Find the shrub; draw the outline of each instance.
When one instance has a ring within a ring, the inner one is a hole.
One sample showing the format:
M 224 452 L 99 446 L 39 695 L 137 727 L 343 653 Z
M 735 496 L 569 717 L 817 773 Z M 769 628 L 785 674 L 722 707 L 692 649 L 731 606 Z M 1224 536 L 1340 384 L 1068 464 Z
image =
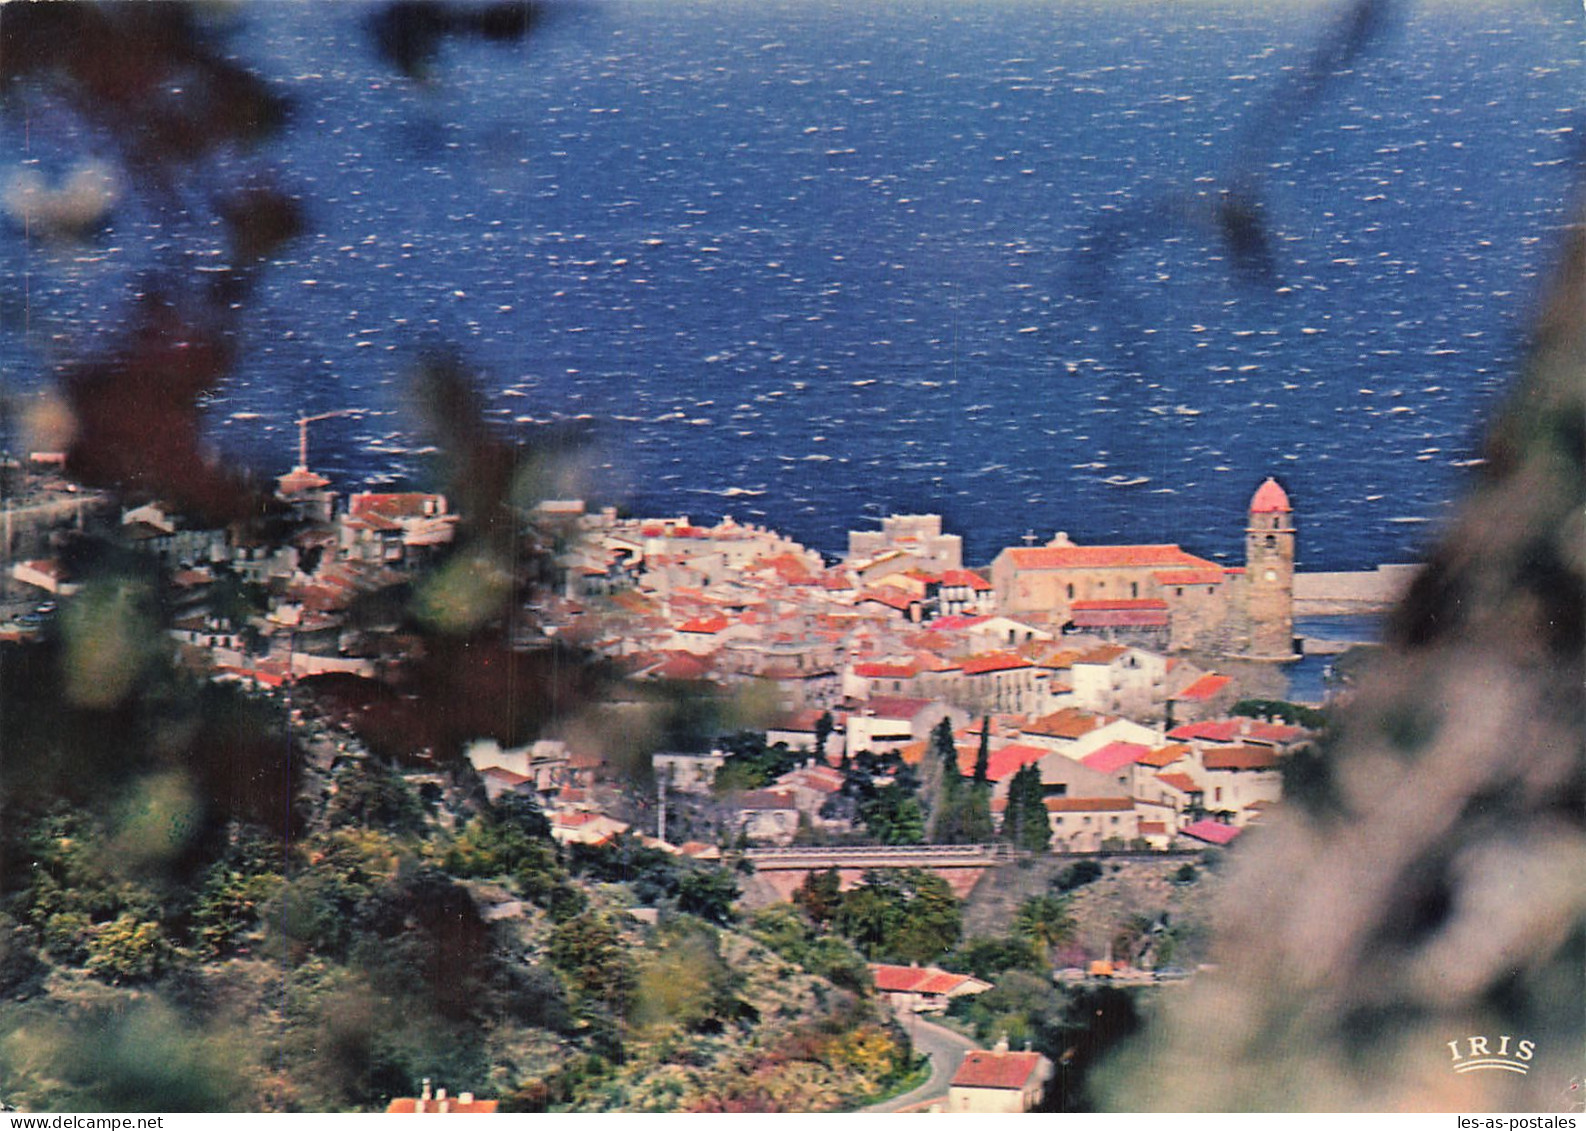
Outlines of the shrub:
M 1103 868 L 1099 862 L 1087 859 L 1075 862 L 1064 869 L 1051 883 L 1059 892 L 1067 892 L 1092 882 L 1102 876 Z

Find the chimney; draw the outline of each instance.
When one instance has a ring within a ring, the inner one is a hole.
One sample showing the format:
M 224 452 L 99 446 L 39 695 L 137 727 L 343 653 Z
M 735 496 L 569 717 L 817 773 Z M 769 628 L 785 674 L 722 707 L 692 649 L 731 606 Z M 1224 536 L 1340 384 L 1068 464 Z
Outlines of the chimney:
M 422 1091 L 421 1095 L 422 1099 L 427 1101 L 432 1098 L 431 1084 L 432 1084 L 431 1078 L 425 1077 L 422 1081 Z
M 459 1094 L 458 1100 L 461 1105 L 468 1106 L 473 1104 L 475 1099 L 474 1093 L 465 1091 Z
M 1006 1033 L 1000 1035 L 998 1040 L 992 1051 L 997 1054 L 1006 1054 L 1010 1050 Z

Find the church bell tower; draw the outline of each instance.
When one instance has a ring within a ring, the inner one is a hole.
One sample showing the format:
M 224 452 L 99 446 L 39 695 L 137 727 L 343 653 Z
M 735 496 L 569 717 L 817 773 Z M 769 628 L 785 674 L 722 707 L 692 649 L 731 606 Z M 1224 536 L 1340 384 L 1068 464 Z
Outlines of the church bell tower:
M 1293 511 L 1287 494 L 1274 478 L 1268 477 L 1251 498 L 1246 535 L 1247 614 L 1250 654 L 1265 658 L 1287 658 L 1293 654 L 1293 582 L 1296 534 Z

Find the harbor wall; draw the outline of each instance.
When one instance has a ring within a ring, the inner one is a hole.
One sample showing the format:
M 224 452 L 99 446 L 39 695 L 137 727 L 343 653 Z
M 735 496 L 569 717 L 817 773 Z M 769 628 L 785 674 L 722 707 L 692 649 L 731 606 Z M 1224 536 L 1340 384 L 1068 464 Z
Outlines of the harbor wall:
M 1370 571 L 1344 572 L 1296 572 L 1294 576 L 1294 612 L 1296 616 L 1336 615 L 1381 611 L 1397 602 L 1422 567 L 1411 564 L 1381 565 Z

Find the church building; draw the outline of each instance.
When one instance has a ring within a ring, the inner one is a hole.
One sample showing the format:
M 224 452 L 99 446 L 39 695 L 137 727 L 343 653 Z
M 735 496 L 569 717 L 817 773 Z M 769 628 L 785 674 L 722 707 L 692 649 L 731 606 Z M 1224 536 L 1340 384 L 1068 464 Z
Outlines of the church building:
M 1244 567 L 1226 567 L 1183 550 L 1176 544 L 1079 546 L 1061 532 L 1045 546 L 1007 547 L 992 561 L 991 580 L 1000 614 L 1074 631 L 1106 631 L 1119 628 L 1156 633 L 1169 650 L 1198 650 L 1263 659 L 1286 660 L 1293 656 L 1293 583 L 1296 531 L 1292 506 L 1282 486 L 1270 476 L 1255 492 L 1248 507 Z

